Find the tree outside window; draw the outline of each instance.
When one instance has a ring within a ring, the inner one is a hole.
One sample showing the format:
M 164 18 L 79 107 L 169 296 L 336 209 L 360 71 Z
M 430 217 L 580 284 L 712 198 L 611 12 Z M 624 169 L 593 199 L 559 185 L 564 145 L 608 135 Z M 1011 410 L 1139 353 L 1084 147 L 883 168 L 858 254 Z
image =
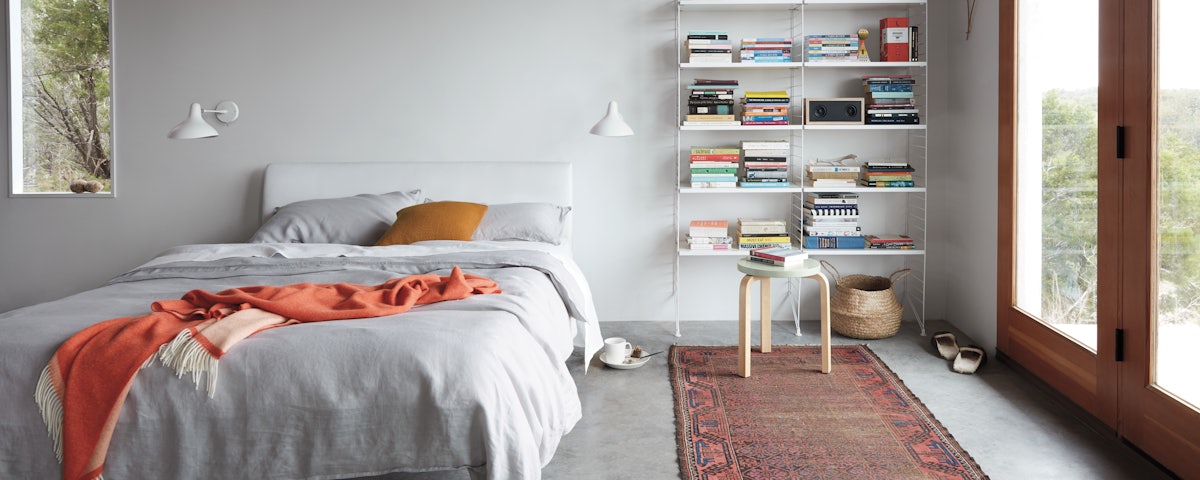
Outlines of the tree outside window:
M 74 193 L 111 193 L 113 176 L 111 130 L 111 73 L 109 0 L 8 0 L 9 15 L 10 155 L 12 175 L 11 191 L 15 194 Z

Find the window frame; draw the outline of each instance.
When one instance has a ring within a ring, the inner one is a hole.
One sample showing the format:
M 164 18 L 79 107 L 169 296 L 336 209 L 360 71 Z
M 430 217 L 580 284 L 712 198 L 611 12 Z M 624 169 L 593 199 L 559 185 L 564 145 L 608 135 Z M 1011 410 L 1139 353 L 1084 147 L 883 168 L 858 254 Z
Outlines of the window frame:
M 115 1 L 105 0 L 108 5 L 108 22 L 109 92 L 109 168 L 108 191 L 96 193 L 50 192 L 27 192 L 20 189 L 23 176 L 24 153 L 23 130 L 24 126 L 22 81 L 21 22 L 22 0 L 5 0 L 7 19 L 5 26 L 5 82 L 7 91 L 6 134 L 8 169 L 8 197 L 13 198 L 115 198 L 117 194 L 118 164 L 115 160 L 117 151 L 116 98 L 116 80 L 115 67 L 116 63 L 115 42 Z

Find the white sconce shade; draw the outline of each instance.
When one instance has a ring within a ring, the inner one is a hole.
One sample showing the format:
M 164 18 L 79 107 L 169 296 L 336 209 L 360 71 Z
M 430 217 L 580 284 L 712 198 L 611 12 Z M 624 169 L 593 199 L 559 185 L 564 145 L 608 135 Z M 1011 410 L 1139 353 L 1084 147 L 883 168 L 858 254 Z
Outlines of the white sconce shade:
M 617 101 L 610 101 L 605 116 L 591 128 L 590 133 L 595 135 L 612 137 L 623 136 L 632 136 L 633 132 L 629 125 L 624 121 L 618 110 Z
M 199 103 L 192 103 L 189 108 L 189 113 L 187 118 L 173 128 L 168 134 L 168 138 L 175 139 L 192 139 L 218 137 L 219 133 L 207 122 L 203 118 L 203 113 L 215 113 L 217 120 L 225 124 L 231 123 L 239 117 L 239 110 L 235 102 L 229 101 L 221 101 L 214 110 L 203 109 Z

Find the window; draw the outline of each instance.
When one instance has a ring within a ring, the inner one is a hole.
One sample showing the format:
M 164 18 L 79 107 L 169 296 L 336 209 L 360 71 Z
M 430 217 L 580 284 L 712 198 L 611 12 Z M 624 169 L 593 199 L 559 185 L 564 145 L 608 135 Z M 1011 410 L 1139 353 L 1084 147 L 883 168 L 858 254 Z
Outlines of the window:
M 8 0 L 9 137 L 11 177 L 10 192 L 15 195 L 28 194 L 95 193 L 111 197 L 113 174 L 111 120 L 110 0 Z

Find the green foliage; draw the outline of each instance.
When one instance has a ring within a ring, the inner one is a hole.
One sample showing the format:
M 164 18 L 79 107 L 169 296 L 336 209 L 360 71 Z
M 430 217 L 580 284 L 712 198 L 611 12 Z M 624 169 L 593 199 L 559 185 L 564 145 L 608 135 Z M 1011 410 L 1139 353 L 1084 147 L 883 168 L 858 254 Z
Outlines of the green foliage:
M 1098 184 L 1096 94 L 1094 89 L 1089 91 L 1067 92 L 1052 90 L 1043 95 L 1042 182 L 1043 206 L 1042 316 L 1054 323 L 1094 323 L 1096 315 L 1097 243 L 1096 231 L 1098 207 L 1097 188 Z
M 77 179 L 96 179 L 107 186 L 111 177 L 110 150 L 111 124 L 111 100 L 108 0 L 24 0 L 22 7 L 22 92 L 25 123 L 22 158 L 27 191 L 67 191 L 66 185 Z
M 1096 234 L 1098 206 L 1096 93 L 1094 89 L 1081 91 L 1049 91 L 1043 95 L 1042 179 L 1043 199 L 1042 318 L 1054 324 L 1078 323 L 1091 324 L 1096 322 L 1097 241 Z M 1200 90 L 1173 90 L 1160 92 L 1158 153 L 1159 167 L 1159 323 L 1200 323 L 1200 241 Z

